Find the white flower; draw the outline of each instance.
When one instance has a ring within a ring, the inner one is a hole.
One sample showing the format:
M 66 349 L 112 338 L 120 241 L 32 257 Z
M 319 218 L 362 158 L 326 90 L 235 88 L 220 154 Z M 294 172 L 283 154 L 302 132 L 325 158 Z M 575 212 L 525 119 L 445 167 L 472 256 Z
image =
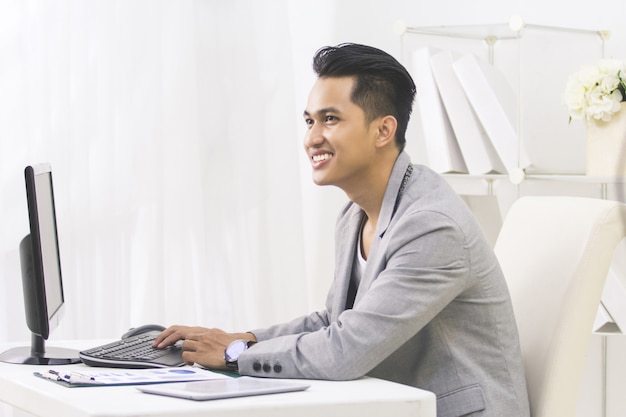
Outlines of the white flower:
M 614 113 L 620 110 L 620 102 L 626 101 L 624 95 L 626 72 L 626 65 L 623 61 L 612 59 L 603 59 L 595 66 L 585 66 L 569 78 L 566 86 L 565 97 L 571 120 L 591 119 L 609 121 Z

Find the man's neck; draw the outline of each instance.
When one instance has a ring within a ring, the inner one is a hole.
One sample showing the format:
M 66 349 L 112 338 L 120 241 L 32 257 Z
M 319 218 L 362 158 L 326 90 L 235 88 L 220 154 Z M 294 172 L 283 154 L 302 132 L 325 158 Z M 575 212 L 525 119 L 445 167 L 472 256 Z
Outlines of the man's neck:
M 387 155 L 374 165 L 372 171 L 368 177 L 363 179 L 363 181 L 351 189 L 344 189 L 349 199 L 359 206 L 366 213 L 369 225 L 375 227 L 381 210 L 385 192 L 398 154 L 393 155 Z

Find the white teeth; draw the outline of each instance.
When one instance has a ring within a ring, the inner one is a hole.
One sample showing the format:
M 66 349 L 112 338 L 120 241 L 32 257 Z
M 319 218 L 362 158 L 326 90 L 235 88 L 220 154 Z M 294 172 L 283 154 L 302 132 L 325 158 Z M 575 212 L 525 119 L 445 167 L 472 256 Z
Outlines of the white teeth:
M 314 162 L 317 162 L 330 159 L 332 156 L 332 154 L 322 154 L 320 155 L 314 155 L 312 159 L 313 159 Z

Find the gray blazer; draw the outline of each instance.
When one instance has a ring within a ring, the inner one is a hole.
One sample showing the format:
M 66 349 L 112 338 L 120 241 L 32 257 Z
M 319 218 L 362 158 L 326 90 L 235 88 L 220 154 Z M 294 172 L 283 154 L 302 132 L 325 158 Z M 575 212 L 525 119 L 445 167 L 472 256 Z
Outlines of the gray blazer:
M 346 308 L 346 300 L 363 212 L 356 204 L 349 202 L 340 214 L 336 226 L 336 262 L 335 277 L 327 297 L 326 309 L 279 325 L 253 331 L 259 342 L 239 357 L 239 370 L 242 374 L 271 377 L 346 380 L 368 375 L 418 387 L 434 392 L 437 396 L 437 413 L 438 417 L 475 416 L 506 417 L 530 416 L 517 331 L 507 287 L 494 253 L 466 205 L 438 174 L 423 166 L 414 165 L 412 174 L 406 179 L 409 157 L 404 151 L 396 161 L 385 194 L 376 232 L 352 310 Z

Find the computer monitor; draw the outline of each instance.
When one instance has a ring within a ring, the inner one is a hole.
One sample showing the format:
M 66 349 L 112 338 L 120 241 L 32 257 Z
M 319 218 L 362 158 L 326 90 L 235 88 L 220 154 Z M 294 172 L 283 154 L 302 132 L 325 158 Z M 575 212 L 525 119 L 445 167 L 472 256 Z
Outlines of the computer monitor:
M 45 343 L 51 333 L 58 325 L 63 317 L 65 305 L 59 248 L 51 167 L 48 163 L 25 167 L 25 177 L 30 233 L 19 244 L 26 322 L 32 334 L 31 347 L 19 347 L 8 350 L 0 355 L 0 361 L 14 363 L 42 365 L 55 365 L 81 362 L 77 351 L 60 348 L 46 348 Z

